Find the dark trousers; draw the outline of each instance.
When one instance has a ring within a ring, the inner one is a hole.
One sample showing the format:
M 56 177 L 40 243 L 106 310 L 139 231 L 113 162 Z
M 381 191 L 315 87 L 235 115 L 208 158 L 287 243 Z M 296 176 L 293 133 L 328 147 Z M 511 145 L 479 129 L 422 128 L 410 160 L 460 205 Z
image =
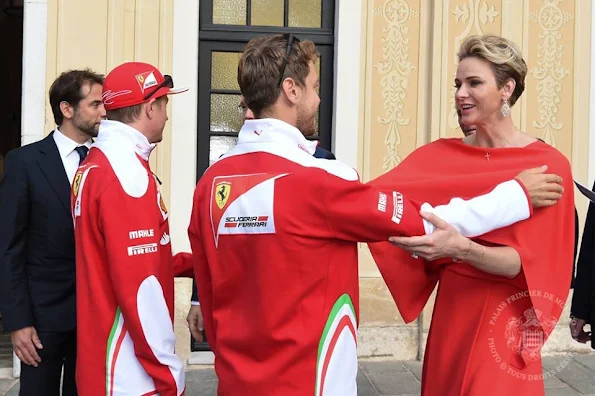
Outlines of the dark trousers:
M 59 396 L 62 370 L 64 367 L 64 376 L 62 386 L 62 396 L 77 396 L 75 377 L 76 355 L 76 330 L 71 332 L 49 333 L 38 332 L 43 349 L 37 351 L 42 361 L 36 367 L 21 363 L 20 389 L 19 396 Z

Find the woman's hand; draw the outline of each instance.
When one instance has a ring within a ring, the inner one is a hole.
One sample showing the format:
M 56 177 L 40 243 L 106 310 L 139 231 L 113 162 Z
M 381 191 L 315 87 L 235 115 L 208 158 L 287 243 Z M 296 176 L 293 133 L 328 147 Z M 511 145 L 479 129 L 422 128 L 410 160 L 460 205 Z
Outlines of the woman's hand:
M 431 234 L 423 236 L 403 237 L 390 237 L 389 240 L 392 244 L 407 251 L 411 252 L 413 257 L 421 257 L 429 261 L 447 257 L 460 259 L 465 257 L 469 250 L 471 241 L 461 235 L 450 225 L 435 215 L 421 211 L 420 212 L 421 217 L 435 225 L 436 227 L 435 231 Z

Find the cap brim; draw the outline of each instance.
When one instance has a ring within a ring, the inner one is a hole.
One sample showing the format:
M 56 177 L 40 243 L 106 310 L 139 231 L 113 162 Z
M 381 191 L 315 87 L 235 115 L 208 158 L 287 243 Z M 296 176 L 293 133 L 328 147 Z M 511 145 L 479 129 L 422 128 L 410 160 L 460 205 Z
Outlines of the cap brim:
M 172 95 L 182 93 L 188 91 L 189 88 L 184 87 L 176 88 L 169 88 L 165 87 L 160 89 L 153 96 L 153 98 L 157 99 L 164 96 L 168 95 Z
M 180 88 L 175 88 L 169 89 L 169 90 L 166 94 L 168 95 L 177 94 L 185 92 L 189 90 L 190 89 L 186 87 L 182 87 Z

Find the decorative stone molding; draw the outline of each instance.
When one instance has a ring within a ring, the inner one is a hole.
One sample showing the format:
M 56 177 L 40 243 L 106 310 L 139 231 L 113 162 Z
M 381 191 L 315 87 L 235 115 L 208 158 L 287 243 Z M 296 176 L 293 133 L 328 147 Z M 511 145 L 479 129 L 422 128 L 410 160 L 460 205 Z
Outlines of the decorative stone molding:
M 541 41 L 538 47 L 538 57 L 537 66 L 531 69 L 530 73 L 538 81 L 537 85 L 540 120 L 532 122 L 533 127 L 543 131 L 541 138 L 551 145 L 556 147 L 555 133 L 563 128 L 564 124 L 557 119 L 558 107 L 561 100 L 559 95 L 562 89 L 562 80 L 569 74 L 569 70 L 562 65 L 564 53 L 564 47 L 561 43 L 562 35 L 559 30 L 566 23 L 572 20 L 573 16 L 563 11 L 558 7 L 561 0 L 542 0 L 543 4 L 539 10 L 530 14 L 530 18 L 543 30 L 539 36 Z
M 403 160 L 398 153 L 398 149 L 401 142 L 401 134 L 400 127 L 410 124 L 410 118 L 404 116 L 405 100 L 408 94 L 409 77 L 415 67 L 409 58 L 410 41 L 408 37 L 409 29 L 407 25 L 408 20 L 417 17 L 417 12 L 411 8 L 407 0 L 386 0 L 381 10 L 375 8 L 375 15 L 384 18 L 387 24 L 383 29 L 382 44 L 382 56 L 384 60 L 374 65 L 379 74 L 383 75 L 381 81 L 383 104 L 385 115 L 377 118 L 378 123 L 389 126 L 384 141 L 388 153 L 383 157 L 383 170 L 387 172 Z

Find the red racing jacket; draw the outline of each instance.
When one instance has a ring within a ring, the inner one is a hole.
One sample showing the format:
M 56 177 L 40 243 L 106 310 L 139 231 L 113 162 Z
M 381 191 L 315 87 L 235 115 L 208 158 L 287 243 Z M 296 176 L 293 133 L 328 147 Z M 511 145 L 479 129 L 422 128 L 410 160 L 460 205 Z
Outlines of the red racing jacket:
M 114 121 L 102 121 L 97 139 L 75 177 L 72 189 L 72 208 L 75 225 L 77 288 L 77 383 L 79 394 L 87 396 L 106 396 L 143 395 L 179 396 L 184 393 L 185 381 L 183 365 L 174 352 L 175 338 L 173 326 L 174 304 L 174 277 L 167 211 L 148 161 L 153 145 L 139 132 L 130 126 Z
M 382 191 L 361 183 L 355 170 L 340 162 L 314 158 L 315 143 L 308 142 L 297 129 L 279 120 L 264 119 L 246 122 L 239 134 L 238 144 L 205 172 L 196 188 L 189 233 L 194 259 L 195 272 L 207 338 L 215 355 L 215 367 L 219 380 L 219 395 L 265 396 L 269 395 L 298 396 L 306 395 L 355 396 L 357 368 L 356 336 L 359 306 L 357 242 L 386 241 L 391 235 L 422 235 L 433 231 L 431 224 L 424 222 L 418 213 L 423 203 L 409 200 L 395 189 Z M 473 236 L 529 217 L 531 210 L 523 188 L 514 180 L 498 185 L 491 193 L 470 200 L 456 199 L 445 205 L 434 207 L 424 204 L 424 210 L 432 211 L 466 235 Z

